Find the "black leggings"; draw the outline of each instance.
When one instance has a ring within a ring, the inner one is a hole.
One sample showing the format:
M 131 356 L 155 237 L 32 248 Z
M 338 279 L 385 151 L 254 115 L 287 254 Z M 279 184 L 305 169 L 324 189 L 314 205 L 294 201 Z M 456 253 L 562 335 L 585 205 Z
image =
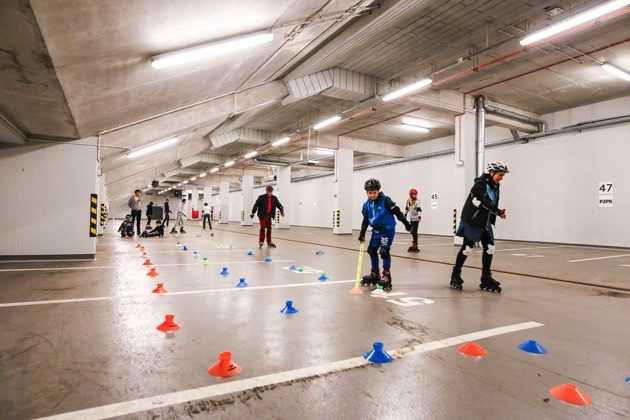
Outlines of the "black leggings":
M 419 221 L 412 221 L 410 222 L 411 226 L 411 233 L 413 240 L 413 241 L 416 245 L 418 242 L 418 233 Z
M 132 219 L 132 226 L 135 222 L 137 229 L 137 234 L 139 235 L 141 234 L 140 223 L 141 216 L 142 212 L 141 210 L 133 210 L 131 211 Z
M 208 223 L 210 231 L 211 229 L 212 231 L 212 226 L 210 216 L 210 214 L 204 214 L 203 219 L 203 228 L 205 231 L 206 225 L 206 220 Z
M 494 241 L 492 240 L 488 231 L 484 230 L 482 234 L 481 241 L 484 251 L 482 257 L 482 273 L 490 273 L 491 266 L 494 250 Z M 457 255 L 454 269 L 455 268 L 461 270 L 467 257 L 464 253 L 468 247 L 470 250 L 475 246 L 475 242 L 464 237 L 464 242 Z M 491 246 L 491 253 L 488 252 Z

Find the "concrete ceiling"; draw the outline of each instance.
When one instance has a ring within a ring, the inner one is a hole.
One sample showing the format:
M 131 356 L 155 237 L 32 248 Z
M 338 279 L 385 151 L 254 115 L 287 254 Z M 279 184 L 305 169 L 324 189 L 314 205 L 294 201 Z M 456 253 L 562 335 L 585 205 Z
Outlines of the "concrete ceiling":
M 92 2 L 77 0 L 18 0 L 4 3 L 0 17 L 0 114 L 27 137 L 62 140 L 101 135 L 101 166 L 114 197 L 154 180 L 181 181 L 181 177 L 216 166 L 215 161 L 243 153 L 259 145 L 238 141 L 213 149 L 210 139 L 238 129 L 255 129 L 279 135 L 298 133 L 304 138 L 277 149 L 263 148 L 267 158 L 297 159 L 316 140 L 334 147 L 352 147 L 361 155 L 398 156 L 404 146 L 454 133 L 454 115 L 464 112 L 465 95 L 485 94 L 497 102 L 537 115 L 630 94 L 629 84 L 600 70 L 599 62 L 607 61 L 630 71 L 630 13 L 620 13 L 583 30 L 528 49 L 521 48 L 517 39 L 525 33 L 604 1 L 586 0 L 248 0 L 213 2 L 202 0 L 138 0 L 131 2 Z M 268 44 L 183 66 L 157 70 L 150 66 L 150 56 L 262 30 L 271 30 L 276 38 Z M 423 92 L 388 104 L 372 98 L 411 80 L 432 75 L 434 86 Z M 125 152 L 175 135 L 180 138 L 177 147 L 129 162 Z M 308 137 L 308 125 L 340 112 L 345 118 L 338 124 Z M 265 174 L 265 166 L 249 162 L 218 173 L 238 178 L 238 171 Z M 401 123 L 410 118 L 431 129 L 426 135 L 406 131 Z M 560 6 L 565 12 L 552 18 L 547 11 Z M 213 154 L 213 158 L 195 160 L 201 154 Z M 204 178 L 203 183 L 219 180 L 215 175 Z

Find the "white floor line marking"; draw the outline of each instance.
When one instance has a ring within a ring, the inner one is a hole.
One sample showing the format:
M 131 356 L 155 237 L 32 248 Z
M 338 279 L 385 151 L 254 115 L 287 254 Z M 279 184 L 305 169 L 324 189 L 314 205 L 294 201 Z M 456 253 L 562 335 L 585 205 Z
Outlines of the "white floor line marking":
M 153 254 L 176 253 L 187 253 L 191 255 L 196 251 L 199 254 L 211 253 L 220 252 L 244 252 L 253 251 L 253 248 L 245 249 L 228 249 L 230 248 L 222 249 L 215 249 L 209 250 L 190 249 L 187 251 L 178 250 L 162 251 L 146 251 L 149 256 Z M 135 253 L 129 253 L 129 257 L 136 257 Z M 107 255 L 119 255 L 119 253 L 110 253 Z M 140 253 L 136 255 L 140 258 Z M 62 261 L 61 259 L 57 261 Z
M 7 307 L 18 307 L 52 304 L 91 302 L 96 301 L 108 301 L 120 299 L 151 298 L 150 299 L 157 297 L 161 299 L 175 295 L 182 295 L 201 294 L 221 292 L 246 292 L 250 290 L 258 290 L 299 287 L 324 285 L 329 284 L 336 284 L 351 283 L 356 280 L 339 280 L 337 281 L 322 281 L 302 283 L 293 283 L 277 285 L 255 286 L 250 286 L 246 288 L 221 288 L 196 290 L 173 292 L 169 292 L 163 295 L 155 295 L 149 292 L 142 294 L 111 296 L 94 297 L 88 298 L 64 299 L 55 300 L 33 301 L 6 303 L 0 304 L 0 308 Z
M 565 248 L 565 246 L 544 246 L 540 247 L 529 247 L 521 248 L 501 249 L 496 249 L 495 252 L 499 252 L 516 251 L 526 250 L 539 249 L 546 249 L 561 248 Z
M 101 419 L 141 412 L 203 399 L 207 399 L 248 390 L 259 387 L 263 387 L 335 372 L 341 372 L 369 364 L 362 356 L 348 359 L 302 368 L 207 386 L 128 401 L 110 404 L 41 418 L 42 419 Z M 444 339 L 389 351 L 394 358 L 400 358 L 424 353 L 453 346 L 467 342 L 543 326 L 544 324 L 533 322 L 526 322 L 492 329 L 484 330 Z M 209 365 L 215 360 L 208 360 Z M 234 356 L 237 361 L 239 356 Z
M 119 266 L 94 266 L 90 267 L 61 267 L 39 268 L 2 269 L 0 269 L 0 272 L 34 271 L 43 271 L 66 270 L 78 270 L 101 269 L 117 269 L 124 268 L 126 269 L 134 267 L 126 266 L 123 267 Z M 263 260 L 259 260 L 255 261 L 226 261 L 216 262 L 208 261 L 207 265 L 237 264 L 267 263 Z M 198 259 L 198 262 L 194 263 L 187 263 L 153 264 L 152 267 L 184 266 L 203 266 L 203 259 Z M 291 262 L 295 260 L 274 260 L 270 263 L 279 262 Z
M 29 263 L 52 262 L 87 262 L 95 260 L 92 258 L 84 258 L 82 259 L 48 259 L 20 260 L 0 260 L 0 264 L 13 263 Z
M 618 255 L 599 257 L 582 259 L 572 260 L 567 261 L 570 263 L 588 261 L 598 260 L 615 258 L 626 257 L 630 256 L 630 254 L 624 254 L 620 255 Z
M 626 267 L 630 267 L 630 265 L 626 265 L 623 264 L 619 266 Z

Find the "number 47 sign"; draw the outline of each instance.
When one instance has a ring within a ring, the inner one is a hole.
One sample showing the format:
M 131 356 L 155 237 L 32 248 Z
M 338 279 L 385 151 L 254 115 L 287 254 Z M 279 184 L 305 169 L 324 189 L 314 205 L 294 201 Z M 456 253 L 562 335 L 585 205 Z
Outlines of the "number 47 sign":
M 612 182 L 598 182 L 598 207 L 614 207 L 613 195 L 614 191 Z
M 614 193 L 613 188 L 613 183 L 611 182 L 600 182 L 598 185 L 598 193 L 601 194 L 612 194 Z

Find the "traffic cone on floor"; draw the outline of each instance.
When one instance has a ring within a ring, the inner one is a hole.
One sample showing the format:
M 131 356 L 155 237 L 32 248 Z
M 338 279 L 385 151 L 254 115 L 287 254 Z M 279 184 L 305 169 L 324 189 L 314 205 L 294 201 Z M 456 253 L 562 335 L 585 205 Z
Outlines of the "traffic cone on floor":
M 253 251 L 249 250 L 251 251 L 248 251 L 247 256 L 253 256 L 253 254 L 254 256 Z
M 185 244 L 182 249 L 182 251 L 188 251 L 188 248 Z
M 219 354 L 219 361 L 208 369 L 208 373 L 213 376 L 222 377 L 231 377 L 236 375 L 241 372 L 242 368 L 231 360 L 231 352 L 223 352 Z
M 482 357 L 488 354 L 487 350 L 486 350 L 475 342 L 466 343 L 458 348 L 459 352 L 464 355 L 471 357 Z
M 143 251 L 142 256 L 142 257 L 146 258 L 148 257 L 148 253 Z
M 151 258 L 148 258 L 144 260 L 146 261 L 141 265 L 147 266 L 152 265 L 153 265 L 150 259 Z
M 163 287 L 163 283 L 157 283 L 157 284 L 156 288 L 152 290 L 152 293 L 158 294 L 162 294 L 167 293 L 167 290 Z
M 364 353 L 363 358 L 373 363 L 388 363 L 392 361 L 393 357 L 383 350 L 384 344 L 381 342 L 373 342 L 373 350 Z
M 235 286 L 238 288 L 244 288 L 249 286 L 245 278 L 240 278 L 238 284 Z
M 289 300 L 288 300 L 285 302 L 285 306 L 280 312 L 284 314 L 294 314 L 299 312 L 293 305 L 293 301 Z
M 153 269 L 152 267 L 149 273 L 146 274 L 149 276 L 154 277 L 159 275 L 156 270 L 154 266 Z
M 267 257 L 263 260 L 267 263 L 271 263 L 272 262 L 272 258 L 271 257 Z
M 556 398 L 560 400 L 571 404 L 584 406 L 591 405 L 593 402 L 590 396 L 588 395 L 574 384 L 562 384 L 550 389 L 550 394 Z
M 537 354 L 545 354 L 549 352 L 541 345 L 536 341 L 534 340 L 528 340 L 518 345 L 518 348 L 523 351 L 530 353 Z
M 139 243 L 138 242 L 135 248 L 142 248 L 143 246 Z
M 174 315 L 170 314 L 166 314 L 165 317 L 165 321 L 156 327 L 159 331 L 166 332 L 170 332 L 179 330 L 181 327 L 180 325 L 174 322 Z
M 220 275 L 224 276 L 228 276 L 229 274 L 228 269 L 227 267 L 223 267 L 222 272 L 221 270 Z
M 203 265 L 208 265 L 208 257 L 203 257 Z
M 323 281 L 329 280 L 329 277 L 325 274 L 327 273 L 322 273 L 318 278 L 318 280 Z

